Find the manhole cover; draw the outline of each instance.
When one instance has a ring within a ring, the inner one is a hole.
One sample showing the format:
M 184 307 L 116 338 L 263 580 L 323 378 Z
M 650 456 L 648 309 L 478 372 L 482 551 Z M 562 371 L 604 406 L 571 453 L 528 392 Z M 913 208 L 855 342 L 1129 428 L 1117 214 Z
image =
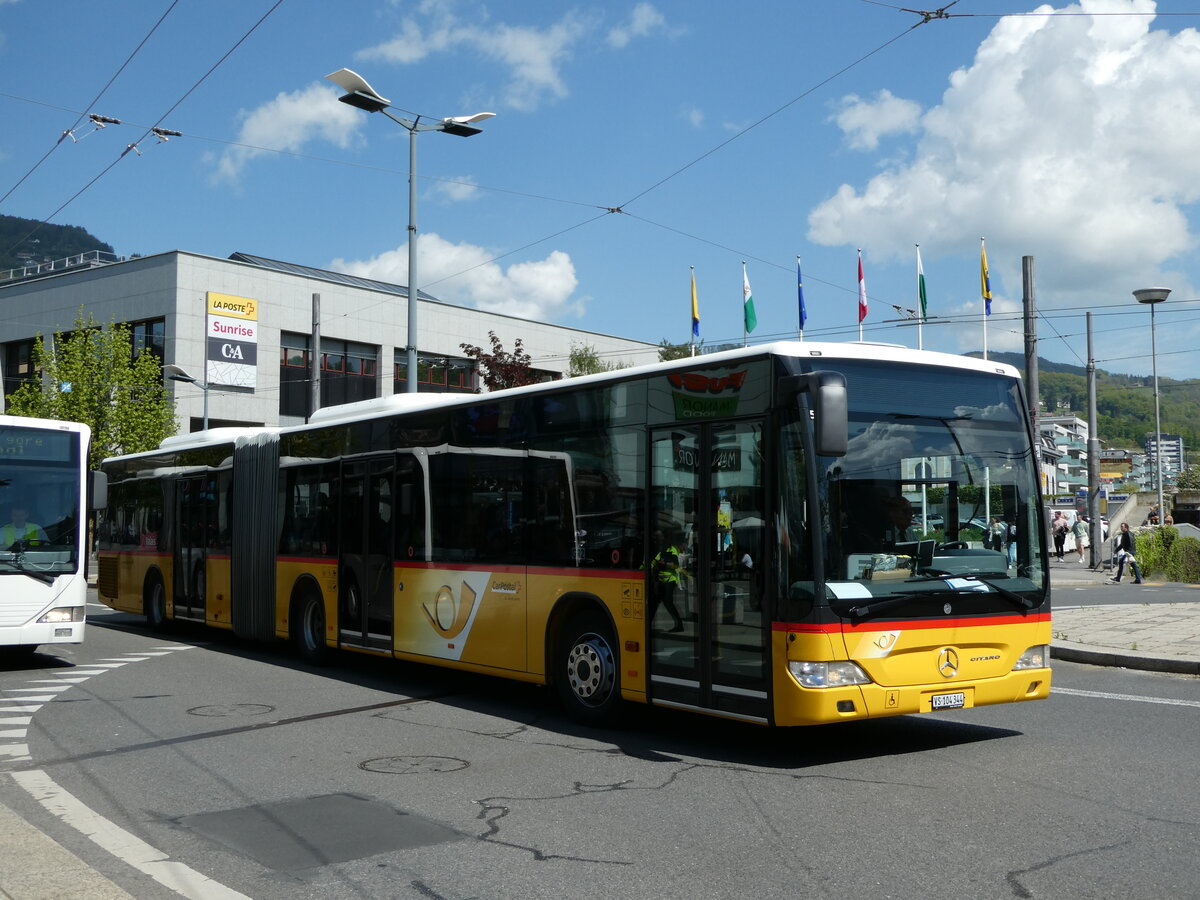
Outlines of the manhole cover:
M 275 707 L 270 705 L 262 704 L 245 703 L 241 704 L 208 705 L 196 707 L 186 710 L 189 714 L 208 717 L 249 717 L 265 715 L 274 711 Z
M 187 816 L 177 820 L 180 824 L 274 870 L 300 870 L 463 839 L 458 832 L 431 820 L 395 809 L 384 803 L 349 794 L 336 794 Z
M 447 773 L 467 768 L 470 764 L 463 759 L 439 756 L 394 756 L 374 759 L 360 763 L 359 768 L 367 771 L 385 774 L 406 774 Z

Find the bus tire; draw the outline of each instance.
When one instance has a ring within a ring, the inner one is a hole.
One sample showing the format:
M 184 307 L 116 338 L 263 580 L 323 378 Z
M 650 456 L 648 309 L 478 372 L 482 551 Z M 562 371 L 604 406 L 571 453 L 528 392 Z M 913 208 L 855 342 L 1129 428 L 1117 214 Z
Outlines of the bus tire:
M 38 648 L 38 644 L 24 644 L 20 645 L 11 645 L 0 650 L 0 652 L 12 659 L 17 660 L 25 660 L 32 656 Z
M 149 629 L 155 632 L 163 632 L 167 627 L 165 588 L 161 578 L 157 573 L 152 575 L 148 581 L 144 596 L 144 613 Z
M 555 655 L 555 681 L 560 698 L 568 714 L 576 721 L 591 726 L 601 726 L 616 723 L 621 711 L 621 701 L 618 683 L 619 660 L 612 628 L 605 616 L 596 611 L 586 611 L 571 619 L 564 630 Z
M 328 661 L 329 651 L 325 638 L 325 612 L 323 599 L 319 592 L 310 587 L 302 591 L 292 604 L 289 621 L 291 641 L 298 655 L 306 662 L 313 665 L 323 665 Z

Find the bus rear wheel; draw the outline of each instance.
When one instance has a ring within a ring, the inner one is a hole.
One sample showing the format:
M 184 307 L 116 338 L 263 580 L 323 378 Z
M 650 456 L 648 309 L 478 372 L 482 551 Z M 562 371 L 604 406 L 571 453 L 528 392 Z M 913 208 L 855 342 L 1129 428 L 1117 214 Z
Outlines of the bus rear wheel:
M 611 627 L 603 616 L 596 612 L 587 612 L 572 619 L 565 630 L 560 643 L 555 674 L 558 693 L 569 715 L 581 723 L 595 726 L 613 724 L 619 718 L 621 703 L 617 682 L 618 660 L 615 641 Z
M 313 665 L 322 665 L 328 660 L 328 648 L 325 641 L 325 614 L 323 598 L 317 591 L 308 588 L 293 603 L 290 618 L 290 634 L 293 645 L 302 659 Z

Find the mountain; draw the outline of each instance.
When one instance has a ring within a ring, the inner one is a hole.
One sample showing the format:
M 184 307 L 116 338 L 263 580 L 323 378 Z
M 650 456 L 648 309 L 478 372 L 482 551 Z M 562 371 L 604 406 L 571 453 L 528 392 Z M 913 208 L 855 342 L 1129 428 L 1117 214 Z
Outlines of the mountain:
M 5 271 L 32 263 L 60 260 L 83 252 L 98 250 L 113 254 L 112 246 L 100 240 L 81 227 L 72 225 L 41 224 L 36 220 L 0 214 L 0 271 Z
M 1109 447 L 1142 450 L 1145 436 L 1155 431 L 1153 377 L 1110 373 L 1098 368 L 1096 372 L 1097 409 L 1100 439 Z M 1200 450 L 1200 379 L 1178 380 L 1159 376 L 1159 401 L 1163 433 L 1182 435 L 1186 452 Z M 1043 413 L 1051 415 L 1073 415 L 1087 419 L 1087 391 L 1086 368 L 1048 361 L 1039 357 L 1039 385 Z M 989 359 L 1010 364 L 1024 372 L 1025 356 L 1019 353 L 989 352 Z M 980 357 L 978 352 L 966 355 Z

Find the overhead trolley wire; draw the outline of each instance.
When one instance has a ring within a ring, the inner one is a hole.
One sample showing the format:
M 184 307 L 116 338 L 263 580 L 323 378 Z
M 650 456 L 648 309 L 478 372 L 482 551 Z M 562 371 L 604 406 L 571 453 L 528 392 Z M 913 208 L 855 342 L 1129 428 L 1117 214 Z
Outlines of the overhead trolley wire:
M 5 252 L 10 253 L 68 206 L 117 165 L 132 150 L 139 153 L 137 146 L 150 135 L 157 132 L 163 121 L 176 109 L 228 59 L 262 24 L 285 0 L 277 0 L 207 71 L 173 104 L 160 117 L 137 141 L 127 145 L 113 161 L 45 218 L 39 220 L 37 224 Z
M 153 35 L 181 0 L 174 0 L 91 101 L 86 106 L 71 126 L 60 134 L 57 140 L 47 151 L 0 199 L 1 204 L 27 179 L 35 172 L 79 125 Z

